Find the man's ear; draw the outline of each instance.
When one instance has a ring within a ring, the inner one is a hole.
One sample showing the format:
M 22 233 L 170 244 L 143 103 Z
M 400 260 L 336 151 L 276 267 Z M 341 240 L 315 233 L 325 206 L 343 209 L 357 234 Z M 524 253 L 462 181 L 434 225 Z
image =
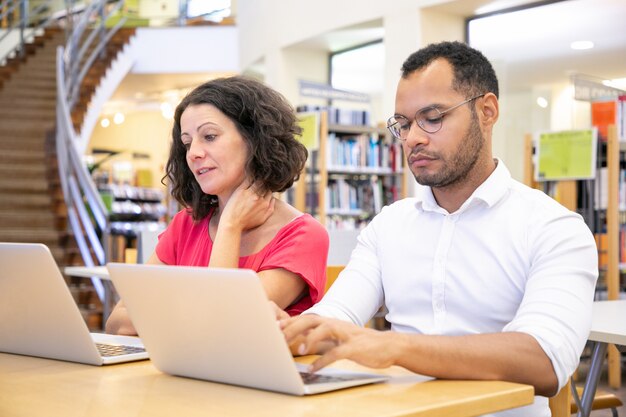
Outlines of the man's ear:
M 478 104 L 477 109 L 482 126 L 486 128 L 492 128 L 498 119 L 499 115 L 499 104 L 498 99 L 494 94 L 490 92 L 485 94 L 482 100 L 478 100 Z

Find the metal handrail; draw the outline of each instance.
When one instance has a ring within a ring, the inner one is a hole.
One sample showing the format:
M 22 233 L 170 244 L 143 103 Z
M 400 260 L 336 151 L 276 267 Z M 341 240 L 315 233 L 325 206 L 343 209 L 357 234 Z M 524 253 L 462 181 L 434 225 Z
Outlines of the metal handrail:
M 52 0 L 46 0 L 29 11 L 29 0 L 9 0 L 6 1 L 4 10 L 0 10 L 0 20 L 16 11 L 17 6 L 19 9 L 19 20 L 13 21 L 9 27 L 5 28 L 6 31 L 0 36 L 0 43 L 13 33 L 19 30 L 19 41 L 2 56 L 0 58 L 0 63 L 4 63 L 11 55 L 18 55 L 24 58 L 25 50 L 25 44 L 32 41 L 36 33 L 43 31 L 54 20 L 52 14 L 45 14 L 43 18 L 35 25 L 30 25 L 31 16 L 39 16 L 50 7 Z
M 105 34 L 103 35 L 98 45 L 92 52 L 84 63 L 77 76 L 73 77 L 79 66 L 72 65 L 70 74 L 71 78 L 71 86 L 69 92 L 69 97 L 70 106 L 73 107 L 78 99 L 78 94 L 83 80 L 89 70 L 97 58 L 114 35 L 123 25 L 126 19 L 121 19 L 115 26 L 105 33 L 104 22 L 121 8 L 124 2 L 120 1 L 109 13 L 107 16 L 101 19 L 102 23 L 98 29 L 93 31 L 83 44 L 77 56 L 82 57 L 86 52 L 97 35 Z M 77 59 L 76 63 L 80 63 L 81 59 Z M 100 10 L 100 15 L 103 16 Z
M 80 84 L 100 53 L 105 48 L 107 43 L 124 22 L 123 18 L 115 27 L 107 30 L 104 25 L 106 20 L 123 6 L 124 1 L 120 0 L 112 8 L 111 12 L 104 16 L 104 6 L 112 2 L 104 0 L 93 0 L 76 18 L 65 46 L 58 46 L 57 53 L 57 125 L 56 146 L 61 186 L 68 213 L 69 225 L 72 230 L 85 266 L 104 265 L 108 259 L 106 244 L 110 231 L 110 221 L 108 211 L 78 150 L 79 136 L 75 130 L 70 113 L 80 92 Z M 106 297 L 107 291 L 103 282 L 98 277 L 91 277 L 94 287 L 105 308 L 105 318 L 110 301 Z M 88 58 L 84 59 L 88 50 L 93 50 Z M 92 30 L 91 35 L 85 36 L 88 30 Z M 95 28 L 93 22 L 97 22 Z M 96 39 L 100 40 L 95 44 Z

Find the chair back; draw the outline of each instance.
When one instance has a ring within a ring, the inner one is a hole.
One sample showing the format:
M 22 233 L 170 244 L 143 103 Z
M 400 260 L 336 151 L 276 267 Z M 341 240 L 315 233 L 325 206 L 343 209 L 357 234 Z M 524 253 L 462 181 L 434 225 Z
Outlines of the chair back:
M 326 271 L 327 280 L 326 282 L 325 293 L 327 292 L 330 287 L 334 282 L 338 276 L 339 274 L 345 267 L 344 265 L 328 265 Z
M 570 404 L 572 399 L 571 395 L 571 382 L 570 381 L 553 397 L 549 398 L 549 406 L 551 413 L 552 417 L 570 417 Z

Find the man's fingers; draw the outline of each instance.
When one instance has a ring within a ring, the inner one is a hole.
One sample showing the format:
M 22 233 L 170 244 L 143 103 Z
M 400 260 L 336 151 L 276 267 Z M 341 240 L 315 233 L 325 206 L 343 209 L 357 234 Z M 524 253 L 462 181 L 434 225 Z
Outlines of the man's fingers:
M 309 372 L 315 372 L 333 363 L 338 360 L 346 358 L 344 345 L 339 345 L 329 350 L 324 354 L 317 359 L 311 364 L 309 368 Z

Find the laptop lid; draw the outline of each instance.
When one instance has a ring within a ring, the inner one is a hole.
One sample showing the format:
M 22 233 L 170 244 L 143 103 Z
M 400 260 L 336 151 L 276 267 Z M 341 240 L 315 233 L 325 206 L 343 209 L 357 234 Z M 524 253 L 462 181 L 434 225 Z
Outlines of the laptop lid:
M 305 386 L 273 313 L 259 279 L 252 270 L 155 265 L 138 265 L 109 263 L 108 267 L 111 279 L 125 304 L 129 315 L 150 354 L 152 362 L 159 370 L 170 374 L 298 395 L 315 393 L 388 379 L 379 375 L 359 374 L 358 381 L 353 374 L 328 369 L 329 374 L 341 374 L 343 381 Z
M 148 358 L 146 352 L 102 358 L 94 342 L 120 344 L 141 345 L 139 339 L 100 334 L 91 334 L 48 248 L 44 244 L 28 243 L 0 243 L 0 322 L 0 352 L 6 352 L 96 365 Z

